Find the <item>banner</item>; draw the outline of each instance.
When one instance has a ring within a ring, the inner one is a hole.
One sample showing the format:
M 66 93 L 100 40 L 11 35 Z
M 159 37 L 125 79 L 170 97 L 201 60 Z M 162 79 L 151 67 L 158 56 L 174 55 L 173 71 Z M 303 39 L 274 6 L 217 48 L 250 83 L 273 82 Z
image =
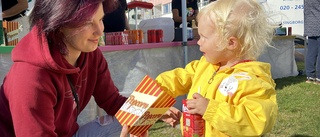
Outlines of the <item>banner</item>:
M 274 22 L 279 23 L 277 24 L 282 24 L 283 27 L 292 27 L 292 34 L 295 35 L 302 35 L 303 37 L 304 31 L 304 1 L 302 0 L 259 0 L 259 1 L 263 6 L 267 12 L 271 15 Z

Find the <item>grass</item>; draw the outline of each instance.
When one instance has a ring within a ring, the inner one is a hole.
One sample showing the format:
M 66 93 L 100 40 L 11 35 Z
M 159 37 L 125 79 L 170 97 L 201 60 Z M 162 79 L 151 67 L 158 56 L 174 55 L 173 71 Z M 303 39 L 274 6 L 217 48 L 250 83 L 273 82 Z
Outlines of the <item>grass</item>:
M 298 76 L 290 77 L 278 79 L 275 80 L 276 84 L 277 95 L 277 99 L 279 110 L 277 121 L 272 131 L 263 137 L 320 137 L 320 85 L 309 84 L 305 83 L 305 77 L 303 74 Z M 149 130 L 149 137 L 181 137 L 180 129 L 173 128 L 163 122 L 159 121 Z M 303 71 L 304 67 L 304 62 L 297 62 L 298 69 Z

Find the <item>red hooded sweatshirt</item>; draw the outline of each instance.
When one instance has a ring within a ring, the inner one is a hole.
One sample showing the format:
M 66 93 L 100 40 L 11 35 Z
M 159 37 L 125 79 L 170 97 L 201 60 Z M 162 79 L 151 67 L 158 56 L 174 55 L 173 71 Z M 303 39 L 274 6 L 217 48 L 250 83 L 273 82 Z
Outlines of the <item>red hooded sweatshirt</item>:
M 10 70 L 6 76 L 0 90 L 0 137 L 11 137 L 15 136 L 20 137 L 70 137 L 76 132 L 79 126 L 76 122 L 77 115 L 77 109 L 71 89 L 66 76 L 69 75 L 72 82 L 77 91 L 79 98 L 80 112 L 86 106 L 92 95 L 100 108 L 102 108 L 110 115 L 114 115 L 120 108 L 125 101 L 126 97 L 121 96 L 117 88 L 112 81 L 106 60 L 99 49 L 88 53 L 82 53 L 78 59 L 77 63 L 77 67 L 70 65 L 60 53 L 59 50 L 53 49 L 49 50 L 48 44 L 46 40 L 40 42 L 37 36 L 37 28 L 34 27 L 29 34 L 25 36 L 13 50 L 12 55 L 13 64 Z

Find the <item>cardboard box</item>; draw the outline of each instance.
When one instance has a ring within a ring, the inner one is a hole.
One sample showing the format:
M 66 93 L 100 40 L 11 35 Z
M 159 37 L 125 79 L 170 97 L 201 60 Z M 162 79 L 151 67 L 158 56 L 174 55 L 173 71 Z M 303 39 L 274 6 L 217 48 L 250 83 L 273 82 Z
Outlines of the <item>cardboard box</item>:
M 176 101 L 173 97 L 168 94 L 161 89 L 157 82 L 148 76 L 145 76 L 127 100 L 116 114 L 115 116 L 122 125 L 126 124 L 130 127 L 129 129 L 129 133 L 138 136 L 147 131 L 156 121 L 160 119 L 163 114 L 172 106 L 173 106 Z

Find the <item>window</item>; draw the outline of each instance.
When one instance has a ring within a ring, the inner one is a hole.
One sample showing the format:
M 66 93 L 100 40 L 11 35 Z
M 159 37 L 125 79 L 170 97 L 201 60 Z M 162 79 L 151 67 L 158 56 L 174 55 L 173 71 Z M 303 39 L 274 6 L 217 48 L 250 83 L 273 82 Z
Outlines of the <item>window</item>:
M 167 14 L 171 13 L 172 8 L 171 5 L 171 1 L 170 3 L 164 4 L 163 7 L 163 14 Z

